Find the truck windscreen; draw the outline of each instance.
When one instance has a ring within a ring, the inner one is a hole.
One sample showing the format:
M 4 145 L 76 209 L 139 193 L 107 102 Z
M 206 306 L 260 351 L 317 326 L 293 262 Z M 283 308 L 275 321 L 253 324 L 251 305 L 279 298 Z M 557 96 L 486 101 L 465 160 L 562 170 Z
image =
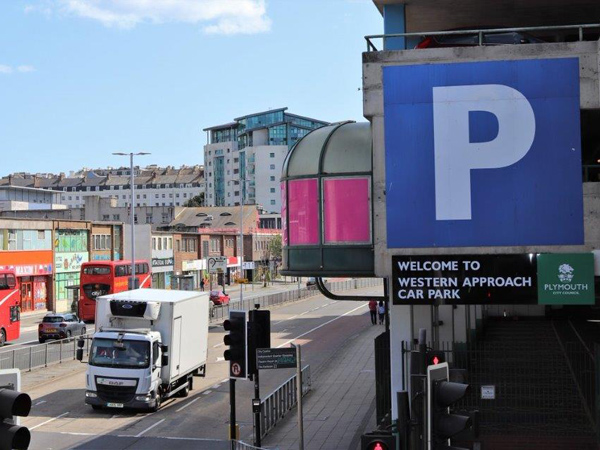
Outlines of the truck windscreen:
M 148 368 L 150 360 L 150 345 L 148 341 L 132 340 L 125 340 L 121 341 L 122 345 L 114 345 L 117 341 L 116 339 L 94 338 L 91 349 L 89 364 L 94 366 L 105 367 L 109 367 L 130 368 L 134 369 L 141 368 Z

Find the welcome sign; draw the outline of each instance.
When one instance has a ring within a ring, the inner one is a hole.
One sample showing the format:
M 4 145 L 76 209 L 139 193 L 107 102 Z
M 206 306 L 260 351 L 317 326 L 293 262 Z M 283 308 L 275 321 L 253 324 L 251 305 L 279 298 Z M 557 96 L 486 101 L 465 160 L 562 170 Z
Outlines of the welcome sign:
M 525 304 L 586 305 L 595 304 L 594 273 L 594 258 L 592 253 L 566 254 L 533 254 L 470 255 L 440 256 L 393 256 L 393 303 L 399 305 L 403 304 L 418 305 L 470 304 Z

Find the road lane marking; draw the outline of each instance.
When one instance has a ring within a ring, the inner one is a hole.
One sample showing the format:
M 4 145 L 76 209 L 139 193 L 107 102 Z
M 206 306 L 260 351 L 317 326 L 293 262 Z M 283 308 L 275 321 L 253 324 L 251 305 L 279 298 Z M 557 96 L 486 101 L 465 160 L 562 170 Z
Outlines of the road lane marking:
M 212 393 L 212 392 L 211 390 L 207 390 L 201 393 L 204 395 L 208 395 Z
M 218 344 L 213 346 L 213 348 L 218 348 L 216 347 L 224 346 L 224 343 L 220 343 Z
M 330 323 L 356 311 L 367 306 L 368 305 L 362 305 L 349 311 L 316 327 L 294 338 L 289 340 L 278 346 L 275 348 L 280 348 L 287 345 L 304 336 Z
M 200 399 L 200 397 L 198 397 L 176 410 L 176 412 L 179 412 L 183 410 L 194 403 Z
M 65 435 L 84 436 L 96 436 L 98 435 L 94 433 L 76 432 L 61 432 L 59 433 Z
M 42 401 L 44 400 L 40 401 L 34 404 L 34 406 L 36 406 L 40 405 L 44 403 L 46 403 L 46 401 Z
M 167 419 L 161 419 L 161 420 L 134 436 L 132 437 L 138 438 L 140 437 L 147 432 L 164 422 Z
M 220 362 L 225 361 L 224 357 L 217 357 L 216 360 L 216 362 Z
M 42 426 L 54 421 L 67 415 L 70 412 L 66 412 L 56 417 L 52 418 L 33 427 L 29 428 L 30 431 L 32 431 Z
M 220 382 L 223 383 L 230 381 L 229 380 L 229 378 L 225 378 L 227 379 L 224 379 Z

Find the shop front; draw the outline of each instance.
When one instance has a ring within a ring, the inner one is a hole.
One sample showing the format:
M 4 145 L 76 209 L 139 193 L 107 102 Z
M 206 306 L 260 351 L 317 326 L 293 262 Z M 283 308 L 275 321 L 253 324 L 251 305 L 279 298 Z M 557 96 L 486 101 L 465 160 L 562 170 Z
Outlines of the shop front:
M 79 285 L 81 264 L 89 261 L 89 256 L 87 240 L 88 230 L 57 230 L 56 232 L 54 261 L 55 265 L 54 294 L 54 311 L 59 312 L 70 311 L 76 290 L 74 286 Z
M 171 289 L 171 278 L 173 274 L 174 257 L 160 258 L 155 258 L 153 251 L 152 266 L 152 287 L 159 289 Z
M 53 270 L 52 255 L 52 251 L 17 251 L 13 252 L 8 251 L 0 253 L 0 269 L 10 269 L 15 270 L 19 282 L 20 290 L 20 304 L 22 312 L 39 311 L 45 310 L 49 308 L 49 300 L 51 277 Z
M 201 260 L 196 259 L 192 260 L 182 261 L 182 271 L 184 275 L 193 275 L 193 285 L 194 289 L 200 289 L 200 281 L 203 277 L 203 273 L 206 269 L 206 260 Z

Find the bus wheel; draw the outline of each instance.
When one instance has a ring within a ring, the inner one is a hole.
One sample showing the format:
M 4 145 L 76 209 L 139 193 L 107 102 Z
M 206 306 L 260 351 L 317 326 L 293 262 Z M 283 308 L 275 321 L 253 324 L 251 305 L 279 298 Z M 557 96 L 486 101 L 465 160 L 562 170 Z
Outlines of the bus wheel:
M 5 345 L 4 344 L 6 343 L 6 333 L 4 329 L 0 329 L 0 347 Z

